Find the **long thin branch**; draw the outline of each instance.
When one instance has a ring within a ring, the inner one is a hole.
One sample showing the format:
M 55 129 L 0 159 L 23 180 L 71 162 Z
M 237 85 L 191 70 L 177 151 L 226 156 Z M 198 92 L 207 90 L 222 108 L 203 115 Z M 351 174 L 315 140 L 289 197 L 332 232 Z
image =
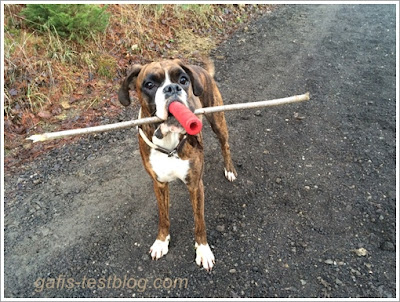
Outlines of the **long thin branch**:
M 91 134 L 120 129 L 128 128 L 140 125 L 160 122 L 164 120 L 157 117 L 149 117 L 136 120 L 122 122 L 111 124 L 92 127 L 75 129 L 34 135 L 27 138 L 29 140 L 36 142 L 84 134 Z M 197 115 L 214 113 L 216 112 L 258 108 L 274 106 L 285 104 L 300 102 L 309 100 L 309 93 L 278 99 L 255 102 L 235 104 L 225 105 L 213 107 L 209 107 L 196 109 L 194 113 Z

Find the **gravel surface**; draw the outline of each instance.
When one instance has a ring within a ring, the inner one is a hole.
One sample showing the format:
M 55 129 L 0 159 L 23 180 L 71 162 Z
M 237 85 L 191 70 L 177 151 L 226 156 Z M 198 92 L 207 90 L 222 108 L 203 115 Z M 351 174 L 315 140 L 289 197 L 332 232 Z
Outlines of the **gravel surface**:
M 214 52 L 217 80 L 226 104 L 284 97 L 311 91 L 310 102 L 259 110 L 227 113 L 231 147 L 239 175 L 233 185 L 224 179 L 222 159 L 217 141 L 207 123 L 205 130 L 205 190 L 208 239 L 216 258 L 216 268 L 209 274 L 194 263 L 193 217 L 187 191 L 182 183 L 176 182 L 171 185 L 171 240 L 169 254 L 157 261 L 152 261 L 148 253 L 157 233 L 157 209 L 151 181 L 142 166 L 135 129 L 89 136 L 50 152 L 21 167 L 16 173 L 5 175 L 4 259 L 5 297 L 331 297 L 396 297 L 396 5 L 283 5 L 244 28 Z M 127 120 L 136 117 L 137 108 L 131 107 L 119 119 Z

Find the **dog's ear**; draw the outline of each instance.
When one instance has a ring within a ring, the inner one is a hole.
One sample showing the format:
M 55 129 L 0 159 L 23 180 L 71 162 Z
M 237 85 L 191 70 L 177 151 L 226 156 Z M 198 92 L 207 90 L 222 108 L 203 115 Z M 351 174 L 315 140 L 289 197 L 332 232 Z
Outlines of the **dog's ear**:
M 135 82 L 135 81 L 143 66 L 138 64 L 134 65 L 129 74 L 123 81 L 120 88 L 118 92 L 118 97 L 119 101 L 122 105 L 126 106 L 130 105 L 131 101 L 129 95 L 130 86 L 131 82 Z
M 182 67 L 189 76 L 192 84 L 193 92 L 195 96 L 199 96 L 202 95 L 204 89 L 200 79 L 200 75 L 198 71 L 196 71 L 197 66 L 187 65 L 183 64 L 180 60 L 178 60 L 178 64 Z

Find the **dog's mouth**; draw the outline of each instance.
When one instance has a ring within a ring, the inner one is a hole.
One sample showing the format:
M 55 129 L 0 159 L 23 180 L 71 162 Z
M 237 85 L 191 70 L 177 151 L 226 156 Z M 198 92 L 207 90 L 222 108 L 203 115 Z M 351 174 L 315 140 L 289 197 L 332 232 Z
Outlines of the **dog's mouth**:
M 175 126 L 179 127 L 183 129 L 183 128 L 174 116 L 169 110 L 169 106 L 174 102 L 177 102 L 182 104 L 186 106 L 182 100 L 175 98 L 171 98 L 167 100 L 166 104 L 167 118 L 165 122 L 168 125 Z M 191 110 L 190 107 L 189 109 Z
M 183 134 L 187 132 L 184 128 L 178 121 L 170 111 L 168 110 L 171 103 L 176 102 L 178 102 L 186 106 L 186 105 L 180 98 L 176 96 L 173 96 L 166 100 L 165 105 L 165 110 L 167 113 L 167 117 L 163 123 L 159 125 L 154 134 L 158 139 L 161 139 L 170 133 L 178 133 Z M 193 112 L 194 112 L 194 108 L 190 108 L 192 107 L 190 106 L 187 108 Z
M 175 101 L 177 102 L 184 103 L 179 100 L 175 99 L 171 99 L 166 102 L 166 110 L 168 113 L 167 118 L 164 122 L 159 125 L 154 134 L 158 139 L 161 139 L 170 133 L 180 133 L 184 134 L 186 131 L 178 121 L 168 109 L 170 104 Z
M 179 98 L 175 96 L 176 97 L 172 97 L 166 100 L 166 109 L 168 113 L 168 116 L 172 115 L 169 111 L 169 109 L 168 111 L 170 105 L 172 104 L 170 103 L 176 102 L 180 103 L 186 106 L 184 102 Z
M 154 136 L 158 138 L 158 139 L 162 139 L 166 136 L 171 133 L 178 133 L 182 134 L 186 133 L 186 131 L 173 116 L 172 117 L 168 117 L 168 119 L 164 122 L 160 124 L 154 133 Z

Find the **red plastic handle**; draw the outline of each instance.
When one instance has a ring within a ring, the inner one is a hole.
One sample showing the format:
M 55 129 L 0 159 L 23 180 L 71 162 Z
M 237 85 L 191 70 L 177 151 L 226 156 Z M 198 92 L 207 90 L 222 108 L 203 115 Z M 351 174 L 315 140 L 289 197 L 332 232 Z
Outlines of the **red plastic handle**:
M 170 104 L 168 109 L 170 113 L 174 116 L 183 127 L 189 135 L 195 135 L 199 133 L 201 131 L 202 127 L 202 123 L 198 117 L 189 110 L 186 106 L 179 102 L 174 101 Z

